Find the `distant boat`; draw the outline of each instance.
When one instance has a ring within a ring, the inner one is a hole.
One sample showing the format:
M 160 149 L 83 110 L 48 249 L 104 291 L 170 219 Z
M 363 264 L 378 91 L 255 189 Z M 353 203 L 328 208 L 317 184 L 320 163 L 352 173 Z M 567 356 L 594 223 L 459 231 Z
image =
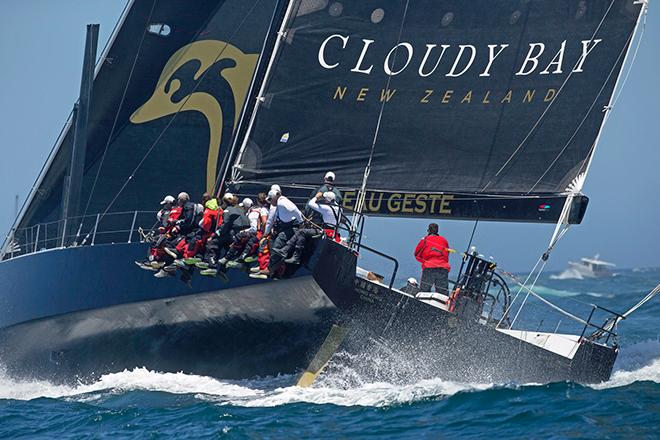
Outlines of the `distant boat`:
M 612 263 L 601 260 L 598 254 L 592 258 L 582 258 L 577 262 L 573 262 L 569 261 L 569 268 L 563 273 L 570 272 L 580 275 L 575 278 L 605 278 L 614 276 L 613 268 L 617 266 Z

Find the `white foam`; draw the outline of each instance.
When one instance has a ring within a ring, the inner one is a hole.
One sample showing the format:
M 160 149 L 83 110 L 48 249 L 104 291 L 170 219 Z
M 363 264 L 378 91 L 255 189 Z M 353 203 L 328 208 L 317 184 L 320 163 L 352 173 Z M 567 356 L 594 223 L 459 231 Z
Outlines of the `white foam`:
M 568 268 L 559 274 L 555 274 L 551 275 L 550 276 L 551 279 L 562 280 L 572 279 L 579 280 L 583 280 L 584 278 L 577 270 L 570 268 Z
M 345 387 L 340 378 L 326 378 L 313 387 L 304 389 L 295 386 L 296 376 L 283 376 L 255 380 L 233 381 L 222 381 L 208 377 L 178 373 L 160 373 L 141 368 L 101 376 L 99 380 L 91 384 L 82 384 L 75 386 L 54 385 L 44 381 L 18 381 L 10 379 L 0 371 L 0 399 L 30 400 L 43 397 L 72 399 L 78 401 L 93 401 L 109 394 L 120 394 L 124 392 L 138 390 L 165 392 L 175 394 L 192 394 L 197 398 L 221 404 L 249 407 L 271 407 L 295 403 L 330 404 L 342 406 L 364 406 L 381 407 L 450 396 L 460 392 L 478 391 L 493 388 L 493 384 L 460 383 L 435 379 L 423 380 L 413 384 L 397 385 L 386 383 L 363 383 L 359 381 L 355 387 Z M 593 386 L 594 390 L 626 386 L 639 381 L 652 381 L 660 384 L 660 341 L 652 340 L 631 345 L 623 349 L 616 364 L 614 373 L 608 382 Z
M 609 381 L 593 386 L 597 389 L 605 389 L 626 386 L 638 381 L 649 381 L 660 383 L 660 340 L 649 340 L 623 347 L 616 362 L 612 376 Z
M 276 389 L 258 398 L 252 399 L 232 399 L 224 403 L 240 406 L 253 407 L 270 407 L 301 402 L 317 404 L 331 404 L 341 406 L 363 406 L 380 407 L 407 403 L 434 398 L 450 396 L 462 391 L 481 390 L 493 387 L 489 384 L 463 384 L 445 381 L 438 379 L 431 379 L 408 385 L 394 385 L 386 383 L 373 383 L 350 389 L 322 387 L 302 388 L 295 386 Z
M 249 407 L 270 407 L 300 402 L 320 404 L 332 404 L 344 406 L 384 406 L 421 400 L 441 396 L 449 396 L 461 391 L 486 389 L 492 386 L 487 384 L 462 384 L 444 381 L 440 379 L 425 380 L 411 385 L 395 385 L 384 383 L 365 384 L 356 388 L 348 389 L 321 386 L 304 389 L 293 385 L 297 377 L 289 376 L 248 381 L 230 382 L 221 381 L 212 378 L 181 373 L 160 373 L 141 368 L 137 368 L 133 370 L 104 375 L 96 382 L 88 385 L 68 386 L 55 385 L 42 381 L 33 381 L 25 382 L 12 380 L 0 374 L 0 399 L 30 400 L 43 397 L 52 398 L 70 398 L 83 401 L 93 401 L 109 393 L 118 394 L 124 392 L 137 390 L 156 391 L 177 394 L 191 394 L 200 399 L 226 404 Z

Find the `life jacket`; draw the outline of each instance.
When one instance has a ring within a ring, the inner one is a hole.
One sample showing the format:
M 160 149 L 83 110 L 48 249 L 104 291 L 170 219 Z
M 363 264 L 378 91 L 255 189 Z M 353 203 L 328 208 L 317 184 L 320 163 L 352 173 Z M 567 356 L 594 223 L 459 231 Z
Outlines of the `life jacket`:
M 178 206 L 173 206 L 175 207 L 172 207 L 169 213 L 168 220 L 168 222 L 170 225 L 175 223 L 179 218 L 182 212 L 182 207 Z
M 202 217 L 199 223 L 199 225 L 204 234 L 209 234 L 209 235 L 215 231 L 217 227 L 218 215 L 218 204 L 216 199 L 211 199 L 206 202 Z
M 175 206 L 171 208 L 167 221 L 167 225 L 164 228 L 164 233 L 167 234 L 173 233 L 172 232 L 175 227 L 176 222 L 180 217 L 183 209 L 179 206 Z

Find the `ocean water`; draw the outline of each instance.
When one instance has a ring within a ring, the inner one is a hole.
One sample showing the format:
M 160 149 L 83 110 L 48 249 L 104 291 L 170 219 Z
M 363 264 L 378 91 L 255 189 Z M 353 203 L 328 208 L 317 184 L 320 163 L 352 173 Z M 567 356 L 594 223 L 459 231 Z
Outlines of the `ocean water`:
M 9 379 L 0 372 L 0 438 L 353 438 L 510 438 L 651 439 L 660 438 L 660 301 L 659 297 L 619 325 L 621 349 L 612 378 L 605 383 L 586 386 L 573 383 L 527 384 L 460 383 L 434 379 L 406 384 L 372 383 L 358 378 L 356 387 L 344 387 L 341 375 L 350 373 L 336 367 L 334 376 L 324 376 L 313 388 L 301 389 L 294 386 L 297 377 L 287 376 L 240 381 L 225 381 L 180 373 L 160 373 L 140 368 L 103 376 L 97 382 L 72 386 L 59 386 L 44 382 L 21 382 Z M 624 311 L 660 281 L 660 270 L 622 271 L 609 280 L 552 279 L 550 273 L 540 279 L 534 290 L 572 311 L 588 312 L 593 302 L 617 311 Z M 529 298 L 518 322 L 522 325 L 565 329 L 572 324 L 563 321 L 555 322 Z

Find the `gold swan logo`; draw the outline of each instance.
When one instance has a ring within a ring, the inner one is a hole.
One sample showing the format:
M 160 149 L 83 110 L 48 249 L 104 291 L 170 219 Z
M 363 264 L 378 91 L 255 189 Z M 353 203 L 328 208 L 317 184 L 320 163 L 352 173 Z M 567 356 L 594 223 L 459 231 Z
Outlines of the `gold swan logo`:
M 198 81 L 207 70 L 217 65 L 217 72 L 210 71 L 205 76 L 218 75 L 227 82 L 233 96 L 234 105 L 233 114 L 233 129 L 235 131 L 239 116 L 247 95 L 250 82 L 256 67 L 258 54 L 247 54 L 228 43 L 215 40 L 205 40 L 191 43 L 183 47 L 172 55 L 164 67 L 152 96 L 130 116 L 130 121 L 135 124 L 141 124 L 180 112 L 191 111 L 199 112 L 205 116 L 209 127 L 209 141 L 206 183 L 207 191 L 212 191 L 216 180 L 219 152 L 223 134 L 224 112 L 221 103 L 212 95 L 192 87 L 189 93 L 182 92 L 175 96 L 182 87 L 182 80 L 175 76 L 181 67 L 192 61 L 199 64 L 193 76 L 193 81 Z

